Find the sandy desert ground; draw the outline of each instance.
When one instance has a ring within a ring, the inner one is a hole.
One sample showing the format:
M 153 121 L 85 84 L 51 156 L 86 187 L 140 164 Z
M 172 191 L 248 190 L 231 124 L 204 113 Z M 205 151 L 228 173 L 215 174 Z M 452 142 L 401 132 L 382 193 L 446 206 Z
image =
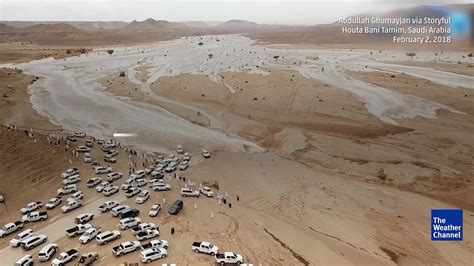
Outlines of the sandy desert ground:
M 86 206 L 65 215 L 54 209 L 48 221 L 26 226 L 46 234 L 64 250 L 75 247 L 82 253 L 93 250 L 99 252 L 101 266 L 140 261 L 137 252 L 115 259 L 110 248 L 122 241 L 134 239 L 130 232 L 123 232 L 122 239 L 101 247 L 93 243 L 83 245 L 65 236 L 64 231 L 78 214 L 95 210 L 106 199 L 83 183 L 94 174 L 89 166 L 61 148 L 48 144 L 45 134 L 59 134 L 60 127 L 66 131 L 84 131 L 97 137 L 110 137 L 114 132 L 135 133 L 136 137 L 118 140 L 123 144 L 145 152 L 173 152 L 178 143 L 193 154 L 190 169 L 177 173 L 198 184 L 208 182 L 219 184 L 217 193 L 227 193 L 233 206 L 219 205 L 217 199 L 185 199 L 185 210 L 176 217 L 162 212 L 156 219 L 145 215 L 153 203 L 166 201 L 166 205 L 178 198 L 183 181 L 165 177 L 174 189 L 168 192 L 153 192 L 150 200 L 140 207 L 142 220 L 158 223 L 161 233 L 160 238 L 170 241 L 169 257 L 159 262 L 183 265 L 213 265 L 213 257 L 193 253 L 189 245 L 196 240 L 208 240 L 224 250 L 231 250 L 243 255 L 247 262 L 261 265 L 470 265 L 474 259 L 473 231 L 474 205 L 472 175 L 474 113 L 472 59 L 463 52 L 418 52 L 416 58 L 409 59 L 404 51 L 348 49 L 303 49 L 297 46 L 276 47 L 259 44 L 239 35 L 182 38 L 162 43 L 115 48 L 110 56 L 103 47 L 79 56 L 2 65 L 0 77 L 2 98 L 1 117 L 2 124 L 15 124 L 22 130 L 14 131 L 1 130 L 1 192 L 8 199 L 0 208 L 0 225 L 20 218 L 19 209 L 32 200 L 48 201 L 60 185 L 60 173 L 69 167 L 79 167 L 83 181 L 79 185 L 85 193 Z M 431 242 L 430 237 L 430 209 L 462 208 L 464 212 L 464 242 Z M 8 247 L 9 237 L 0 240 L 1 263 L 9 264 L 27 253 Z M 127 174 L 129 160 L 143 164 L 142 156 L 127 157 L 122 151 L 113 170 Z M 103 213 L 91 223 L 114 230 L 119 220 Z M 111 198 L 133 206 L 138 204 L 119 193 Z M 204 160 L 199 156 L 201 148 L 210 149 L 212 159 Z M 37 137 L 36 142 L 26 136 L 22 129 L 33 129 Z M 388 179 L 384 183 L 375 175 L 382 167 Z M 92 153 L 94 158 L 103 158 L 97 144 Z M 19 188 L 33 192 L 19 194 Z

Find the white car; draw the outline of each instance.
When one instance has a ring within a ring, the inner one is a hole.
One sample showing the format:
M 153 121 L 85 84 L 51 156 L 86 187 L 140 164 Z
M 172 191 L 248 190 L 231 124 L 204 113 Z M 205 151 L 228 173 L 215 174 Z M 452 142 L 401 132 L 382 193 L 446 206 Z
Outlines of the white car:
M 74 132 L 73 135 L 73 137 L 79 138 L 83 138 L 87 135 L 86 134 L 85 132 Z
M 160 235 L 159 231 L 156 229 L 147 229 L 145 230 L 144 230 L 137 232 L 135 236 L 136 236 L 137 240 L 141 241 L 149 239 Z
M 78 251 L 75 249 L 71 249 L 67 251 L 60 253 L 60 255 L 52 261 L 51 265 L 54 266 L 60 266 L 64 265 L 69 262 L 72 261 L 77 258 L 78 254 Z
M 130 218 L 125 218 L 120 220 L 119 223 L 118 227 L 123 230 L 125 230 L 136 226 L 140 224 L 141 223 L 141 219 L 137 217 L 128 217 Z
M 76 168 L 72 168 L 68 169 L 61 174 L 61 178 L 63 178 L 63 179 L 69 176 L 79 174 L 79 170 Z
M 137 179 L 144 178 L 146 174 L 145 170 L 138 170 L 136 171 L 132 174 L 130 176 L 131 179 Z
M 47 208 L 45 209 L 53 209 L 58 206 L 62 202 L 62 198 L 60 197 L 53 197 L 55 198 L 51 198 L 48 202 L 45 207 Z
M 185 152 L 187 153 L 184 153 L 183 157 L 183 161 L 190 161 L 191 157 L 191 154 L 189 152 Z
M 155 185 L 154 184 L 153 189 L 155 191 L 167 191 L 171 190 L 171 185 L 169 184 L 160 183 Z
M 91 178 L 91 179 L 87 181 L 86 185 L 88 186 L 86 187 L 94 187 L 98 185 L 102 181 L 101 178 L 97 177 L 95 177 Z
M 125 191 L 125 196 L 129 198 L 134 196 L 140 193 L 142 191 L 139 188 L 132 186 L 129 190 Z
M 209 151 L 205 150 L 202 150 L 202 154 L 201 152 L 202 157 L 207 159 L 210 158 L 211 155 L 210 155 Z
M 135 235 L 140 232 L 144 230 L 150 229 L 152 230 L 157 229 L 156 225 L 153 223 L 141 223 L 134 227 L 132 227 L 132 231 L 133 235 Z
M 76 151 L 79 153 L 90 153 L 91 149 L 89 147 L 85 146 L 78 146 L 77 148 L 76 146 Z
M 21 248 L 26 250 L 30 250 L 34 248 L 47 241 L 47 236 L 45 235 L 34 235 L 21 241 L 19 245 L 20 245 Z
M 37 258 L 42 262 L 48 261 L 49 260 L 55 255 L 58 250 L 58 245 L 54 243 L 52 243 L 45 245 L 39 252 Z
M 121 233 L 117 230 L 112 230 L 114 231 L 106 231 L 98 235 L 97 234 L 96 240 L 99 245 L 107 244 L 108 243 L 121 237 Z
M 82 191 L 78 191 L 74 193 L 66 200 L 68 201 L 72 200 L 76 201 L 81 200 L 84 198 L 84 193 Z
M 206 186 L 202 187 L 201 187 L 199 191 L 200 191 L 200 193 L 208 197 L 213 197 L 214 195 L 213 191 L 208 187 L 204 187 Z
M 130 208 L 130 206 L 126 205 L 120 205 L 116 207 L 115 207 L 111 210 L 112 216 L 115 217 L 119 216 L 122 212 Z
M 96 174 L 107 174 L 112 172 L 112 168 L 110 167 L 98 166 L 94 168 L 95 175 Z
M 74 221 L 77 224 L 85 224 L 90 221 L 94 218 L 94 214 L 92 213 L 85 213 L 77 216 Z
M 43 221 L 47 219 L 48 217 L 48 215 L 46 211 L 41 211 L 43 212 L 38 211 L 34 211 L 22 216 L 22 222 L 24 223 L 35 222 L 39 221 Z
M 38 201 L 39 202 L 31 202 L 27 204 L 24 208 L 21 208 L 21 213 L 23 214 L 27 214 L 41 208 L 42 206 L 42 202 Z
M 182 154 L 184 151 L 182 147 L 182 145 L 177 145 L 177 149 L 176 150 L 178 154 Z
M 92 162 L 92 158 L 90 153 L 88 152 L 86 153 L 84 153 L 83 157 L 83 161 L 86 163 L 90 163 Z
M 106 151 L 106 155 L 110 156 L 111 157 L 116 156 L 120 153 L 116 150 L 112 150 L 114 149 Z
M 187 169 L 189 166 L 188 162 L 186 161 L 182 161 L 180 165 L 179 166 L 179 170 L 183 171 Z
M 199 197 L 199 191 L 194 191 L 190 188 L 182 188 L 181 191 L 181 196 L 184 197 Z
M 102 192 L 103 195 L 106 196 L 110 196 L 118 192 L 119 190 L 118 186 L 109 186 L 105 188 L 104 189 Z
M 22 256 L 18 261 L 15 262 L 14 266 L 33 266 L 33 256 L 29 254 Z
M 69 184 L 71 185 L 66 185 L 61 188 L 57 190 L 57 194 L 60 196 L 70 194 L 78 191 L 78 188 L 76 184 Z
M 147 183 L 144 179 L 140 178 L 141 179 L 136 179 L 131 182 L 131 185 L 137 187 L 141 187 L 147 184 Z
M 142 204 L 147 201 L 150 197 L 150 192 L 148 190 L 144 190 L 140 192 L 135 199 L 135 202 L 139 204 Z
M 149 263 L 155 260 L 160 259 L 167 257 L 167 250 L 163 248 L 149 248 L 151 249 L 147 249 L 141 252 L 140 257 L 141 261 L 144 263 Z
M 79 239 L 79 242 L 82 244 L 86 244 L 92 240 L 99 234 L 101 233 L 101 230 L 102 229 L 93 227 L 88 229 L 83 233 Z
M 242 256 L 233 252 L 225 252 L 222 254 L 216 254 L 215 257 L 216 262 L 222 265 L 231 264 L 235 264 L 239 265 L 243 263 L 244 261 Z
M 126 241 L 117 246 L 112 248 L 112 251 L 115 256 L 121 256 L 127 254 L 131 252 L 140 250 L 140 248 L 141 246 L 139 241 Z
M 67 201 L 66 204 L 61 207 L 62 212 L 65 213 L 66 213 L 80 207 L 82 207 L 83 203 L 81 200 L 69 200 L 71 201 Z
M 31 229 L 27 229 L 17 234 L 12 240 L 11 238 L 10 243 L 9 241 L 10 246 L 14 247 L 18 247 L 21 241 L 30 237 L 34 235 L 33 230 Z
M 112 182 L 119 179 L 123 176 L 122 173 L 118 172 L 115 172 L 107 174 L 107 178 L 105 179 L 109 182 Z
M 177 162 L 171 162 L 165 169 L 165 171 L 169 173 L 174 171 L 176 170 L 179 163 Z
M 64 179 L 63 182 L 64 185 L 74 184 L 80 182 L 81 180 L 80 176 L 78 175 L 74 175 L 70 176 Z
M 107 187 L 113 186 L 112 185 L 112 184 L 106 181 L 103 182 L 96 186 L 96 190 L 97 192 L 101 192 Z
M 219 248 L 208 242 L 203 241 L 201 242 L 194 242 L 192 245 L 192 250 L 199 253 L 203 253 L 208 254 L 212 256 L 216 256 L 214 255 L 218 254 Z
M 164 177 L 164 172 L 165 171 L 156 169 L 150 173 L 151 177 L 155 178 L 156 179 L 160 179 Z
M 149 216 L 151 217 L 155 217 L 160 213 L 161 209 L 161 204 L 156 204 L 152 206 L 149 212 Z
M 152 248 L 159 248 L 168 249 L 169 243 L 168 245 L 168 241 L 164 240 L 151 240 L 149 243 L 141 245 L 142 249 L 142 250 L 146 250 Z
M 120 204 L 119 203 L 118 201 L 107 201 L 98 207 L 99 212 L 100 211 L 103 212 L 107 212 L 111 210 Z

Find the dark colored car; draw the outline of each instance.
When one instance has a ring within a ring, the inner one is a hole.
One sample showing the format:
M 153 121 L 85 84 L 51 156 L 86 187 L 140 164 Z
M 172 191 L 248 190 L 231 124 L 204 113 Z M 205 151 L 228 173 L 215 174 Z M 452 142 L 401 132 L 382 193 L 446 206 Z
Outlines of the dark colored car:
M 177 200 L 170 206 L 169 211 L 169 213 L 175 215 L 177 215 L 183 208 L 184 204 L 182 200 Z
M 139 214 L 139 210 L 137 209 L 130 209 L 126 210 L 121 213 L 120 214 L 120 219 L 129 218 L 137 217 Z

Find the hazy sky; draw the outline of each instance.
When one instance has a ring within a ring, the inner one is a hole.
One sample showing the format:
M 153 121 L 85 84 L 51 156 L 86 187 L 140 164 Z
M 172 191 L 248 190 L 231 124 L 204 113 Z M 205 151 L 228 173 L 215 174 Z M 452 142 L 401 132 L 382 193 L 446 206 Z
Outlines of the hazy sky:
M 120 20 L 124 21 L 141 20 L 148 18 L 161 19 L 173 21 L 223 21 L 231 19 L 241 19 L 262 23 L 299 24 L 315 24 L 332 22 L 342 17 L 368 12 L 383 12 L 393 9 L 426 4 L 471 3 L 473 0 L 380 0 L 315 0 L 279 1 L 265 0 L 249 1 L 243 0 L 239 1 L 213 0 L 204 1 L 182 0 L 171 1 L 167 0 L 88 0 L 84 1 L 72 0 L 0 0 L 0 20 L 47 21 L 101 21 Z

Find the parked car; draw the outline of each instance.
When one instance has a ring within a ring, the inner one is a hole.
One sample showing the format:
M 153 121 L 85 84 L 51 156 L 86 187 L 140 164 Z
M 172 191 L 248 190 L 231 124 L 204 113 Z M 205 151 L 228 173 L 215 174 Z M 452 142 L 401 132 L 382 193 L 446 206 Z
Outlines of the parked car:
M 119 205 L 118 201 L 107 201 L 98 207 L 99 212 L 100 211 L 103 212 L 107 212 L 111 210 L 117 206 Z
M 63 183 L 64 185 L 75 184 L 81 181 L 81 179 L 79 175 L 72 175 L 70 176 L 69 176 L 63 179 Z
M 202 150 L 202 154 L 201 152 L 202 157 L 207 159 L 210 158 L 211 155 L 210 154 L 207 150 Z
M 72 175 L 76 175 L 79 174 L 79 170 L 76 168 L 72 168 L 68 169 L 61 174 L 61 178 L 63 178 L 63 179 L 67 177 Z
M 95 177 L 91 178 L 91 179 L 87 181 L 87 184 L 86 182 L 87 187 L 91 187 L 89 188 L 97 186 L 102 181 L 101 178 L 97 177 Z
M 124 218 L 119 221 L 119 225 L 118 225 L 120 229 L 125 230 L 136 226 L 140 224 L 141 223 L 141 219 L 136 217 L 127 217 L 129 218 Z
M 207 197 L 213 197 L 214 195 L 213 191 L 208 187 L 204 186 L 205 187 L 201 187 L 199 191 L 201 191 L 199 192 Z
M 113 149 L 109 150 L 108 150 L 104 153 L 107 153 L 105 154 L 111 157 L 116 156 L 120 153 L 116 150 Z
M 151 217 L 155 217 L 160 213 L 161 209 L 161 204 L 153 204 L 149 212 L 149 216 Z
M 28 254 L 22 257 L 17 261 L 15 262 L 14 266 L 33 266 L 33 256 Z
M 145 177 L 146 173 L 145 170 L 137 170 L 132 174 L 131 173 L 130 178 L 134 180 L 136 179 L 140 179 Z
M 47 241 L 47 236 L 45 235 L 33 235 L 21 241 L 19 245 L 20 245 L 21 248 L 26 250 L 30 250 L 34 248 Z
M 68 201 L 73 200 L 78 201 L 83 199 L 84 195 L 85 194 L 81 191 L 78 191 L 74 193 L 68 198 L 67 202 Z
M 155 260 L 160 259 L 167 257 L 167 250 L 163 248 L 149 248 L 151 249 L 147 249 L 141 252 L 140 257 L 141 261 L 144 263 L 149 263 Z
M 176 170 L 179 163 L 177 162 L 173 162 L 175 161 L 171 162 L 165 169 L 165 172 L 169 173 L 174 171 Z
M 175 215 L 176 215 L 183 209 L 184 205 L 183 201 L 179 200 L 177 200 L 170 206 L 169 211 L 169 213 Z
M 244 261 L 242 256 L 233 252 L 225 252 L 221 254 L 219 254 L 219 253 L 215 255 L 215 258 L 216 262 L 222 265 L 231 264 L 242 264 Z
M 107 174 L 107 176 L 106 180 L 111 183 L 116 180 L 120 179 L 123 175 L 122 173 L 118 172 L 115 172 Z
M 62 266 L 71 261 L 72 261 L 77 258 L 78 254 L 78 251 L 75 249 L 71 249 L 65 252 L 61 252 L 58 257 L 53 260 L 51 265 L 54 266 Z
M 91 265 L 100 258 L 97 252 L 90 252 L 82 255 L 81 256 L 78 263 L 77 262 L 77 266 L 87 266 Z
M 121 256 L 127 254 L 131 252 L 140 250 L 141 246 L 139 241 L 127 241 L 125 242 L 124 242 L 119 245 L 112 248 L 113 251 L 112 251 L 115 256 Z
M 39 252 L 37 258 L 42 262 L 48 261 L 56 254 L 59 249 L 58 245 L 54 243 L 52 243 L 45 245 Z
M 168 241 L 164 240 L 151 240 L 150 242 L 141 246 L 142 250 L 144 250 L 152 248 L 161 248 L 168 249 L 168 245 L 169 247 Z
M 104 157 L 104 161 L 110 163 L 116 163 L 117 161 L 118 160 L 114 157 Z
M 137 196 L 135 200 L 136 203 L 141 204 L 142 204 L 147 201 L 150 197 L 150 192 L 148 190 L 144 190 L 140 192 Z
M 38 212 L 40 211 L 35 211 L 27 214 L 22 217 L 22 222 L 26 224 L 27 223 L 32 222 L 43 221 L 47 219 L 48 217 L 48 215 L 46 211 Z
M 184 197 L 199 197 L 199 191 L 194 191 L 190 188 L 182 188 L 181 191 L 181 196 Z
M 156 225 L 153 223 L 139 223 L 139 224 L 131 228 L 133 236 L 134 234 L 135 236 L 138 232 L 143 231 L 149 229 L 157 229 Z
M 184 153 L 183 157 L 183 161 L 190 161 L 191 157 L 191 154 L 189 152 L 185 152 L 187 153 Z
M 96 236 L 101 233 L 101 228 L 99 227 L 91 227 L 84 232 L 79 239 L 79 242 L 82 244 L 86 244 L 92 240 L 95 239 Z
M 113 217 L 115 217 L 119 216 L 122 212 L 127 210 L 131 208 L 127 205 L 120 205 L 118 206 L 117 206 L 113 208 L 112 208 L 111 212 Z
M 107 174 L 112 172 L 112 168 L 111 167 L 97 166 L 94 170 L 95 174 Z
M 70 237 L 75 237 L 82 234 L 90 228 L 92 228 L 92 226 L 93 225 L 85 223 L 87 224 L 78 224 L 73 227 L 66 230 L 66 234 Z
M 76 147 L 76 152 L 81 153 L 90 153 L 91 149 L 89 147 L 85 146 L 80 146 Z
M 104 196 L 110 196 L 118 192 L 119 190 L 118 186 L 109 186 L 105 188 L 104 188 L 102 192 Z
M 82 200 L 70 200 L 66 202 L 66 204 L 61 207 L 62 212 L 65 213 L 66 213 L 80 207 L 82 207 L 83 203 Z
M 164 178 L 164 171 L 162 170 L 156 170 L 156 169 L 150 173 L 151 177 L 155 179 L 160 179 Z
M 79 138 L 83 138 L 87 135 L 86 134 L 85 132 L 74 132 L 73 135 L 73 137 Z
M 154 184 L 153 189 L 155 191 L 167 191 L 171 190 L 171 185 L 169 184 L 159 183 L 155 185 Z
M 50 199 L 46 205 L 46 209 L 51 210 L 49 209 L 54 209 L 56 207 L 60 204 L 62 203 L 62 198 L 60 197 L 54 197 Z
M 94 142 L 91 140 L 86 140 L 85 145 L 90 148 L 94 146 Z
M 123 210 L 119 215 L 121 219 L 126 218 L 130 218 L 128 217 L 132 218 L 135 217 L 139 215 L 139 210 L 137 209 L 125 209 L 127 210 Z
M 112 230 L 114 231 L 106 231 L 98 235 L 97 234 L 96 240 L 99 245 L 103 245 L 108 243 L 121 237 L 121 233 L 117 230 Z
M 131 184 L 132 186 L 137 187 L 141 187 L 146 185 L 148 183 L 143 179 L 136 179 L 132 181 Z
M 94 218 L 94 214 L 92 213 L 85 213 L 77 216 L 74 221 L 77 224 L 84 224 L 90 221 Z
M 33 230 L 31 229 L 26 229 L 18 234 L 12 239 L 11 239 L 9 243 L 11 247 L 18 247 L 21 241 L 22 241 L 34 235 Z
M 189 165 L 187 161 L 182 161 L 180 165 L 179 166 L 179 170 L 182 171 L 186 170 L 189 166 Z
M 0 229 L 0 237 L 2 237 L 2 238 L 13 233 L 22 229 L 24 225 L 22 221 L 16 221 L 14 222 L 8 223 L 1 228 Z
M 199 253 L 203 253 L 208 254 L 212 256 L 216 256 L 214 255 L 218 254 L 219 248 L 208 242 L 207 242 L 201 241 L 203 242 L 193 242 L 192 246 L 192 250 Z
M 42 202 L 38 201 L 36 202 L 32 202 L 28 203 L 25 207 L 20 210 L 22 214 L 27 214 L 36 210 L 42 207 Z
M 177 145 L 177 147 L 176 151 L 178 154 L 182 154 L 184 151 L 182 147 L 182 145 Z
M 145 230 L 140 231 L 134 236 L 138 239 L 137 240 L 141 241 L 149 239 L 154 237 L 159 236 L 159 230 L 155 229 L 147 229 Z
M 129 190 L 125 191 L 125 196 L 129 198 L 134 196 L 140 193 L 142 191 L 139 188 L 135 187 L 132 186 Z
M 78 191 L 78 188 L 76 184 L 69 184 L 71 185 L 66 185 L 57 190 L 57 194 L 60 196 L 61 196 L 73 193 Z
M 97 192 L 101 192 L 105 189 L 104 188 L 108 187 L 113 185 L 112 184 L 106 181 L 103 182 L 96 186 L 96 190 Z
M 90 163 L 92 162 L 92 158 L 90 153 L 89 152 L 85 152 L 87 153 L 84 153 L 83 158 L 84 163 Z

